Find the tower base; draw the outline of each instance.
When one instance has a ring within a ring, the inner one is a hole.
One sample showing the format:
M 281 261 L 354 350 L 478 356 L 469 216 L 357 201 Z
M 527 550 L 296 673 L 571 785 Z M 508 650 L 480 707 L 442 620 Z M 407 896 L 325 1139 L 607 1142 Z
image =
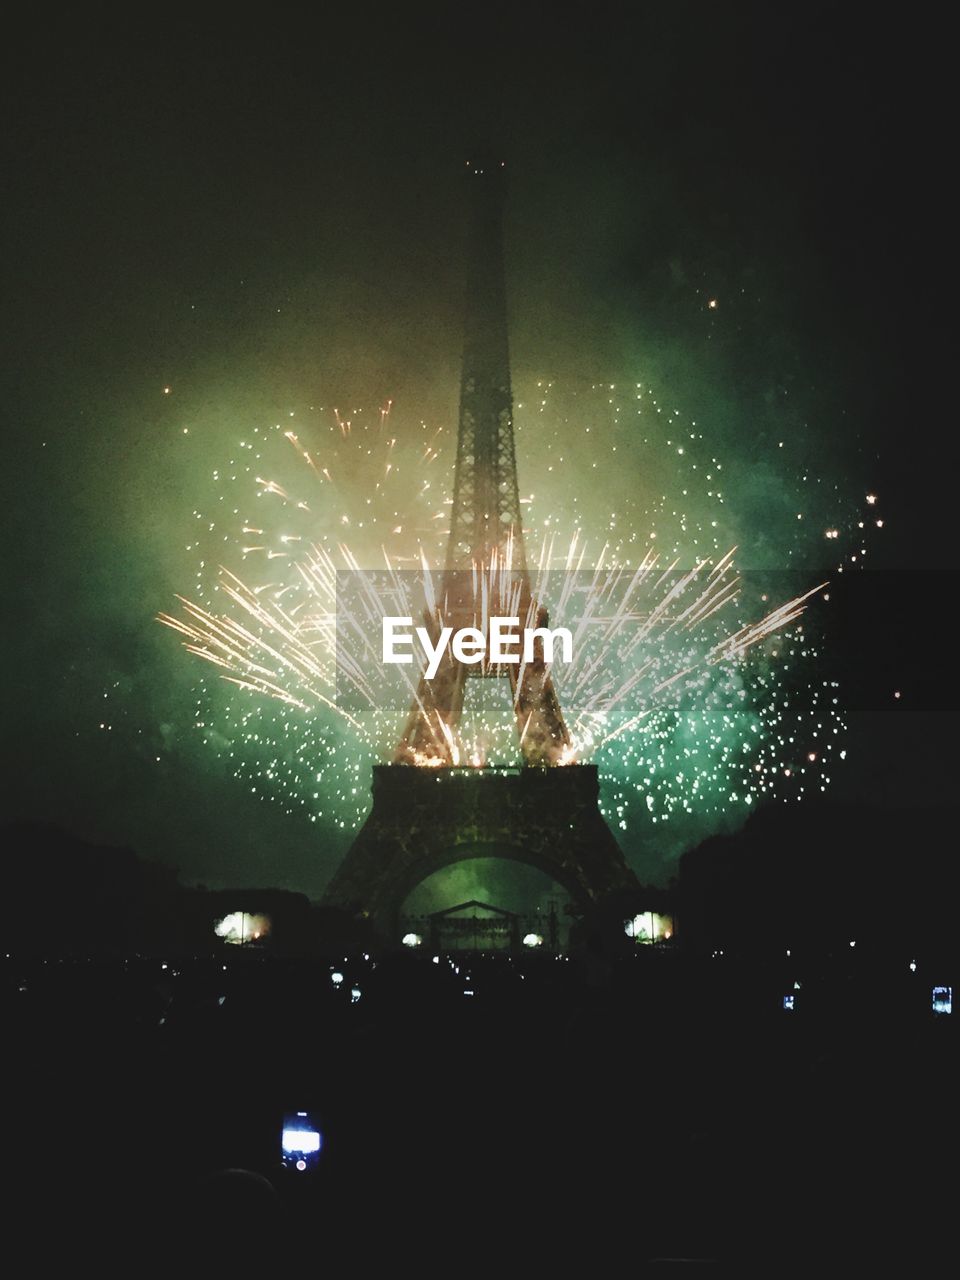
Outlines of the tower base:
M 323 903 L 366 914 L 380 935 L 394 941 L 401 907 L 410 892 L 429 875 L 456 862 L 479 857 L 499 857 L 532 865 L 554 879 L 582 909 L 589 910 L 611 897 L 640 888 L 598 806 L 599 785 L 596 765 L 575 765 L 545 769 L 469 769 L 382 765 L 373 767 L 373 809 L 326 891 Z

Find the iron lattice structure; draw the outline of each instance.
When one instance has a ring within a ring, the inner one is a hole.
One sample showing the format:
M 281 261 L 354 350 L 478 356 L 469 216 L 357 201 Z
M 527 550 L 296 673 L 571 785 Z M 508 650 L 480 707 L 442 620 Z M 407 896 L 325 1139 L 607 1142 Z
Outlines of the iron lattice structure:
M 481 161 L 468 166 L 471 191 L 465 324 L 454 491 L 445 569 L 436 610 L 424 618 L 435 638 L 442 624 L 477 627 L 486 633 L 490 616 L 518 617 L 521 627 L 546 627 L 547 613 L 532 596 L 525 554 L 515 448 L 502 232 L 503 172 L 501 164 Z M 470 676 L 509 678 L 521 749 L 527 765 L 546 766 L 567 763 L 574 750 L 540 646 L 532 664 L 464 665 L 448 654 L 432 682 L 422 678 L 395 757 L 396 764 L 455 765 L 455 739 L 462 712 L 465 681 Z
M 477 563 L 487 565 L 512 544 L 512 567 L 523 575 L 525 562 L 515 448 L 502 236 L 503 179 L 501 166 L 471 165 L 472 194 L 467 277 L 465 327 L 453 502 L 446 563 L 447 571 L 470 570 Z
M 448 649 L 433 681 L 422 677 L 392 765 L 374 767 L 373 809 L 325 893 L 326 903 L 364 912 L 385 936 L 396 935 L 401 905 L 408 893 L 427 876 L 453 863 L 481 856 L 498 856 L 535 866 L 563 886 L 583 911 L 632 896 L 639 887 L 599 809 L 597 767 L 573 763 L 572 743 L 541 646 L 527 664 L 464 665 Z M 464 347 L 454 494 L 445 570 L 434 608 L 423 615 L 435 643 L 441 625 L 474 626 L 486 632 L 489 617 L 519 617 L 521 626 L 547 626 L 547 611 L 533 598 L 525 558 L 515 450 L 502 238 L 503 175 L 500 163 L 479 162 L 470 166 L 471 201 Z M 524 767 L 509 769 L 458 768 L 454 752 L 467 677 L 509 678 Z

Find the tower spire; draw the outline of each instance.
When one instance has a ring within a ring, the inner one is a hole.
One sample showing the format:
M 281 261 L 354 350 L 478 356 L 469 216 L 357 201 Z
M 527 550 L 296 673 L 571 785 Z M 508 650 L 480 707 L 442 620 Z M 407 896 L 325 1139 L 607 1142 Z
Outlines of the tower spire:
M 453 506 L 446 561 L 448 571 L 471 568 L 475 564 L 488 565 L 510 545 L 512 567 L 523 573 L 525 561 L 515 455 L 502 226 L 505 180 L 503 162 L 481 155 L 467 165 L 470 206 L 467 259 L 466 304 Z
M 435 641 L 443 625 L 471 626 L 487 633 L 490 617 L 518 617 L 520 628 L 547 626 L 547 612 L 533 599 L 526 565 L 515 451 L 502 230 L 504 164 L 483 154 L 467 164 L 470 204 L 466 305 L 454 490 L 445 569 L 436 608 L 424 617 Z M 540 766 L 570 762 L 572 746 L 541 645 L 530 663 L 465 665 L 448 653 L 433 680 L 421 679 L 395 758 L 397 764 L 456 764 L 456 739 L 467 676 L 509 677 L 521 749 L 525 763 Z

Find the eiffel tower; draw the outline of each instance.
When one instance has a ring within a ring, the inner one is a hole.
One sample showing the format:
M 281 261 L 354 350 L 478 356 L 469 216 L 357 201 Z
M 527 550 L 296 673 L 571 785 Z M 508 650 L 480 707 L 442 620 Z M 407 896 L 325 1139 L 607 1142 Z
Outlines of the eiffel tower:
M 541 643 L 529 663 L 464 665 L 448 649 L 433 681 L 422 678 L 392 764 L 373 767 L 373 809 L 326 891 L 324 902 L 365 913 L 383 936 L 394 937 L 400 908 L 407 895 L 430 874 L 457 861 L 494 855 L 535 866 L 557 881 L 584 911 L 639 887 L 598 808 L 599 783 L 596 766 L 573 763 L 573 747 Z M 465 326 L 453 502 L 445 568 L 435 610 L 424 615 L 434 640 L 441 624 L 485 630 L 489 617 L 519 618 L 523 626 L 546 627 L 547 612 L 532 595 L 525 555 L 515 453 L 502 235 L 503 164 L 485 159 L 469 164 L 470 216 Z M 455 742 L 468 678 L 509 679 L 523 763 L 519 769 L 459 769 Z

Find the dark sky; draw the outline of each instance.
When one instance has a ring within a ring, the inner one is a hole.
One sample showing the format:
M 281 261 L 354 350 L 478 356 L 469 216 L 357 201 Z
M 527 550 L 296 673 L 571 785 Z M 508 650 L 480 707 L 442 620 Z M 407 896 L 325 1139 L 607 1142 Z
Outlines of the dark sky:
M 40 18 L 9 33 L 5 58 L 3 243 L 5 816 L 49 820 L 89 838 L 133 846 L 212 883 L 270 882 L 316 890 L 328 877 L 346 838 L 249 795 L 214 756 L 185 747 L 182 720 L 196 672 L 152 619 L 189 585 L 180 551 L 197 497 L 177 441 L 182 422 L 202 426 L 212 459 L 223 432 L 303 403 L 375 406 L 392 396 L 402 423 L 455 421 L 463 276 L 463 164 L 480 138 L 508 158 L 507 261 L 516 396 L 542 376 L 574 385 L 628 376 L 637 367 L 747 471 L 754 451 L 786 431 L 794 456 L 860 497 L 867 485 L 882 494 L 886 534 L 837 615 L 831 661 L 847 683 L 854 763 L 838 797 L 851 803 L 935 803 L 951 775 L 949 625 L 937 625 L 953 566 L 954 111 L 947 33 L 915 19 L 837 12 L 835 6 L 666 4 L 586 7 L 561 21 L 554 6 L 318 10 L 312 18 L 275 7 L 258 20 Z M 762 545 L 772 513 L 793 499 L 784 491 L 742 511 L 737 532 Z M 107 700 L 114 732 L 98 732 Z

